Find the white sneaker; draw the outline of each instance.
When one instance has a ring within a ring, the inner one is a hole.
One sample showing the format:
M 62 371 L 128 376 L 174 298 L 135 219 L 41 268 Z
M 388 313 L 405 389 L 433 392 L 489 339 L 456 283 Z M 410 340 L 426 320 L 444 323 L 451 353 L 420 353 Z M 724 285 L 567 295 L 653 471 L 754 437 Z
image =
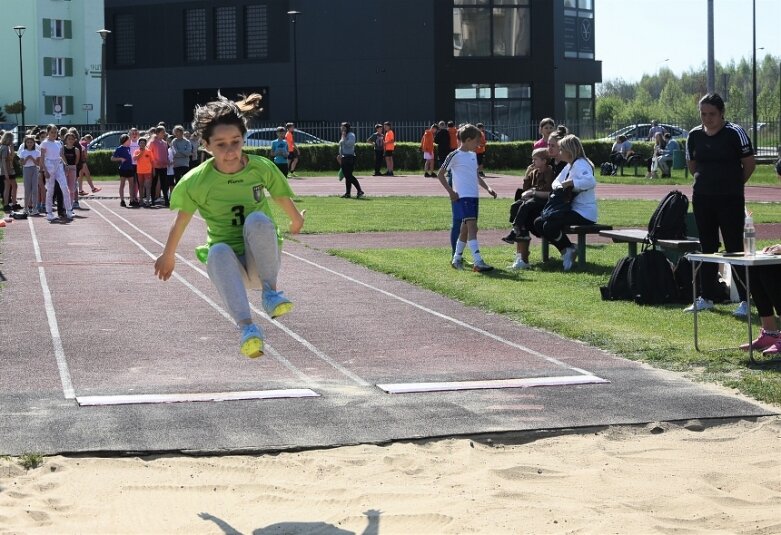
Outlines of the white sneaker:
M 714 304 L 711 300 L 701 297 L 697 297 L 694 303 L 688 307 L 683 310 L 686 312 L 693 312 L 696 308 L 697 312 L 714 308 Z
M 66 213 L 66 219 L 69 220 L 73 220 L 74 218 L 74 213 L 71 211 L 67 212 Z
M 733 312 L 733 316 L 744 318 L 749 315 L 749 310 L 747 301 L 741 301 L 738 306 Z
M 56 217 L 55 217 L 53 213 L 47 213 L 46 218 L 50 222 L 55 220 L 58 218 Z
M 573 268 L 574 261 L 577 255 L 577 250 L 574 246 L 570 246 L 562 252 L 562 256 L 563 268 L 565 272 L 569 271 Z
M 511 264 L 510 269 L 515 270 L 520 270 L 527 269 L 531 266 L 529 264 L 525 262 L 520 258 L 516 258 L 512 265 Z

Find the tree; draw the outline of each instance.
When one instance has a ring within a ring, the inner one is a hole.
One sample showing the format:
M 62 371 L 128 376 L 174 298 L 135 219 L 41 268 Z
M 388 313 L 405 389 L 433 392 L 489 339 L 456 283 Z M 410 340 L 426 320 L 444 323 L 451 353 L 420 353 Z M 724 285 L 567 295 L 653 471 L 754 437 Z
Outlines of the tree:
M 4 104 L 4 109 L 5 113 L 14 115 L 18 124 L 19 121 L 17 116 L 26 110 L 26 106 L 23 105 L 21 100 L 10 104 Z

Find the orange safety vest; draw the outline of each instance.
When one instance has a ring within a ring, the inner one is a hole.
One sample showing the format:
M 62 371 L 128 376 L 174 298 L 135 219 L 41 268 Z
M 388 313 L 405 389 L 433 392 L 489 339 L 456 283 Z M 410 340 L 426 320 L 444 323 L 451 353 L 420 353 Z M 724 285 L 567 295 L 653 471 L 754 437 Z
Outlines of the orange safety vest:
M 392 130 L 388 130 L 384 135 L 384 147 L 385 151 L 393 151 L 395 148 L 395 136 Z
M 421 142 L 421 150 L 424 152 L 429 152 L 434 153 L 434 138 L 433 133 L 430 129 L 424 130 L 424 133 Z

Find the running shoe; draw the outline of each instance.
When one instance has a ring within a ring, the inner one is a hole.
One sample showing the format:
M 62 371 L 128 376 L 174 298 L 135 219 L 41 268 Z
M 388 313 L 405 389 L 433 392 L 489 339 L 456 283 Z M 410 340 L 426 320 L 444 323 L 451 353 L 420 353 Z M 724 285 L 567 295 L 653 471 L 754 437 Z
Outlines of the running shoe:
M 283 315 L 291 311 L 293 307 L 293 303 L 283 295 L 283 291 L 277 291 L 268 289 L 264 289 L 262 293 L 262 305 L 267 314 L 273 319 Z
M 57 219 L 54 215 L 53 213 L 47 213 L 46 218 L 49 222 L 53 221 Z
M 494 270 L 494 267 L 487 264 L 482 260 L 478 260 L 480 261 L 475 261 L 472 268 L 474 272 L 484 273 Z
M 365 194 L 364 191 L 359 191 L 357 194 L 356 198 L 360 198 L 364 197 Z
M 506 236 L 501 238 L 502 241 L 509 244 L 515 244 L 516 242 L 516 234 L 514 230 L 511 230 L 509 234 Z
M 511 264 L 510 269 L 515 270 L 520 270 L 527 269 L 531 266 L 529 264 L 525 262 L 520 258 L 516 258 L 512 265 Z
M 683 310 L 686 312 L 693 312 L 696 307 L 697 312 L 712 309 L 714 308 L 714 304 L 711 300 L 701 297 L 697 297 L 693 304 Z
M 737 308 L 733 311 L 733 315 L 737 317 L 744 318 L 749 315 L 749 310 L 747 301 L 741 301 Z
M 751 344 L 747 343 L 741 345 L 740 349 L 744 351 L 748 351 L 750 347 L 754 350 L 765 350 L 781 340 L 781 336 L 777 333 L 773 334 L 769 334 L 765 329 L 761 329 L 760 334 Z
M 451 266 L 455 269 L 459 270 L 463 270 L 464 268 L 464 264 L 463 259 L 464 258 L 460 257 L 458 258 L 454 258 L 451 263 Z
M 99 187 L 93 187 L 91 191 L 93 192 L 91 193 L 96 193 L 101 191 L 103 189 Z
M 565 272 L 571 270 L 574 264 L 574 262 L 577 256 L 577 251 L 574 246 L 570 246 L 565 249 L 562 253 L 562 258 L 563 268 Z
M 263 334 L 260 328 L 256 324 L 252 324 L 241 327 L 241 341 L 240 350 L 243 355 L 249 358 L 256 358 L 263 355 Z
M 74 213 L 71 211 L 68 212 L 67 211 L 65 216 L 68 221 L 72 221 L 74 218 Z

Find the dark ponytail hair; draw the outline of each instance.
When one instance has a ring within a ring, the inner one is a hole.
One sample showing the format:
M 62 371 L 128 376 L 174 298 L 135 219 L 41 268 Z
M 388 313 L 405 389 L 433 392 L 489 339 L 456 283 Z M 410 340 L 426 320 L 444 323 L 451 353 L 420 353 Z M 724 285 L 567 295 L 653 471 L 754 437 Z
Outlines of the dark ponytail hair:
M 208 143 L 215 127 L 221 125 L 232 125 L 238 127 L 243 137 L 247 130 L 247 117 L 263 110 L 260 106 L 262 99 L 261 94 L 255 93 L 248 96 L 240 95 L 244 99 L 234 102 L 224 97 L 218 92 L 218 99 L 203 106 L 196 106 L 194 112 L 194 118 L 192 122 L 192 130 L 202 139 Z

